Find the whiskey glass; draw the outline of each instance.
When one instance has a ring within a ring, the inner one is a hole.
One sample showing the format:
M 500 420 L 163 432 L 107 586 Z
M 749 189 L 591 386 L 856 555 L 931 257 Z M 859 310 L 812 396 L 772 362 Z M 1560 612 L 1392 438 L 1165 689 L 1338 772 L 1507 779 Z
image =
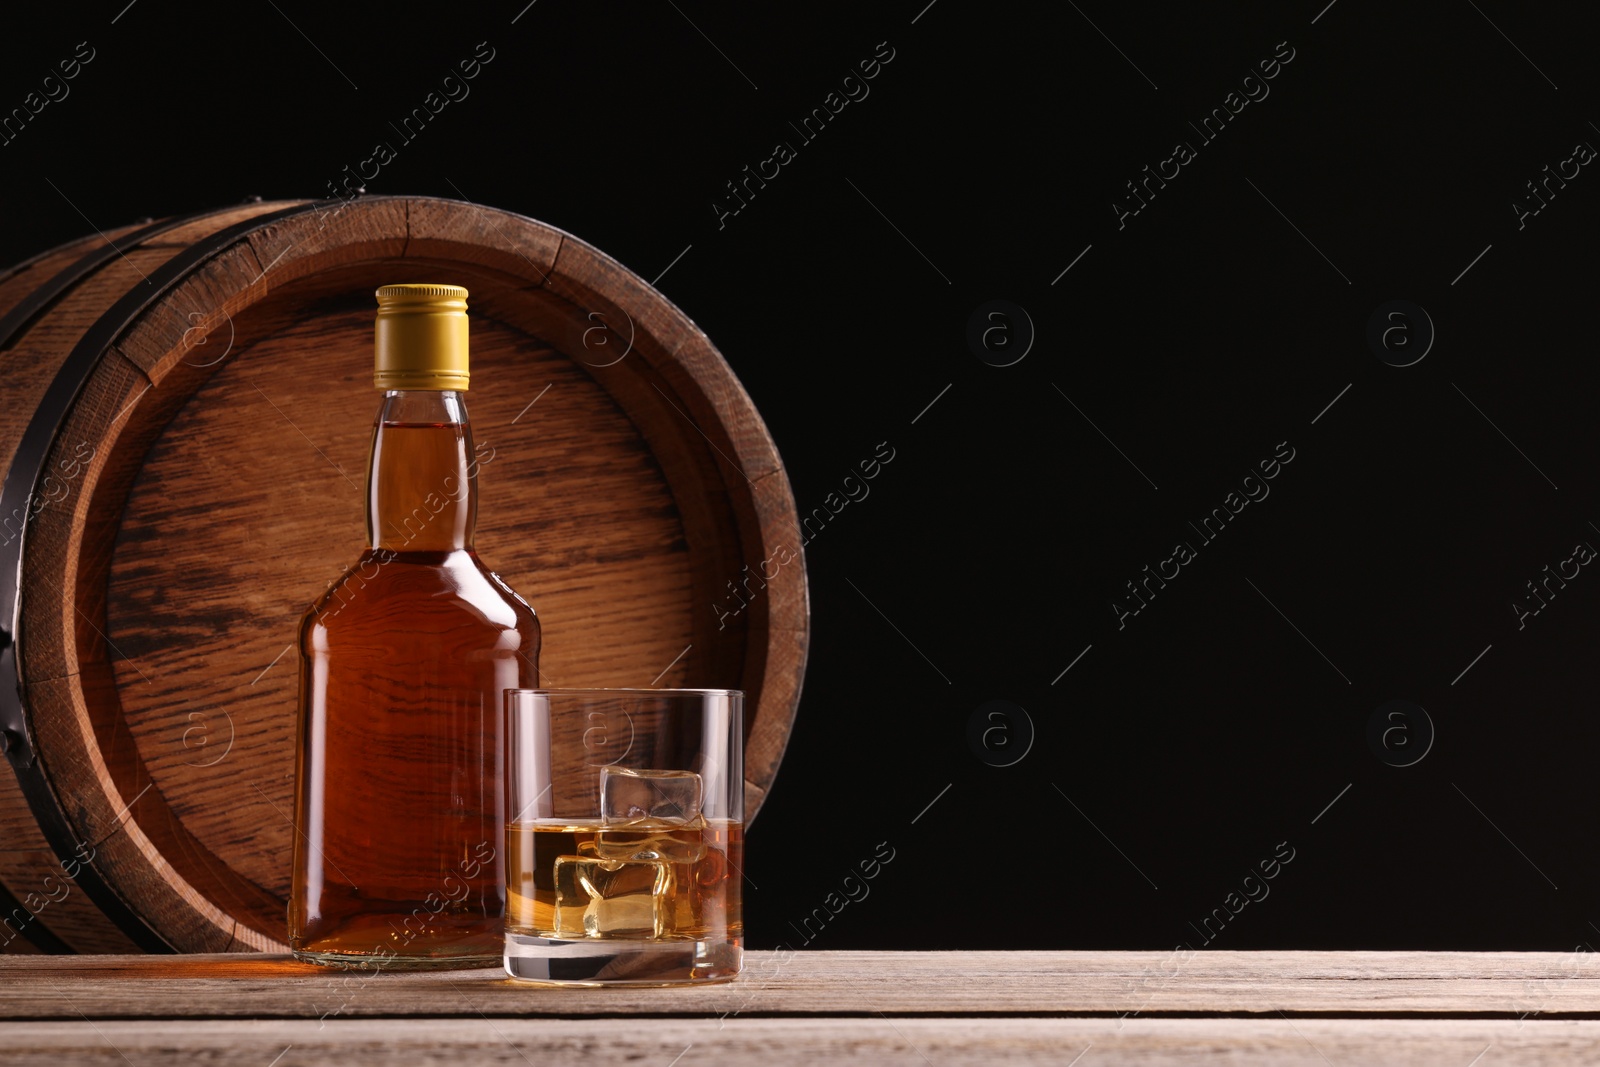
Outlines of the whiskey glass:
M 689 983 L 731 979 L 742 969 L 743 772 L 743 693 L 718 689 L 511 689 L 506 692 L 506 906 L 504 967 L 511 978 L 547 983 L 588 985 Z

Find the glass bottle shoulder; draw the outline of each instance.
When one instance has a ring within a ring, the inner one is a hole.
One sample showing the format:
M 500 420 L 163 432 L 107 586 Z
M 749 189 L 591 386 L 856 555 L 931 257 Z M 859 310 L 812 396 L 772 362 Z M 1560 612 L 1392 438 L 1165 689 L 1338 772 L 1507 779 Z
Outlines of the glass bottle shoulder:
M 348 633 L 353 637 L 380 629 L 395 637 L 397 627 L 415 633 L 475 626 L 487 632 L 519 631 L 536 641 L 540 625 L 530 604 L 467 549 L 450 552 L 401 552 L 369 548 L 303 615 L 300 645 L 307 650 Z

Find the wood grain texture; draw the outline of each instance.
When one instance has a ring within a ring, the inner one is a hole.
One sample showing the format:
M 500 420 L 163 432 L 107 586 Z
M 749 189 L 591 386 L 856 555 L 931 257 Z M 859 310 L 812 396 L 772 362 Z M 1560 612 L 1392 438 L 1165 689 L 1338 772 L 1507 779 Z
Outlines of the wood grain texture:
M 14 1017 L 71 1019 L 79 1012 L 95 1017 L 319 1017 L 336 1006 L 340 1017 L 399 1015 L 455 1016 L 732 1015 L 1084 1015 L 1137 1018 L 1171 1014 L 1456 1016 L 1469 1015 L 1508 1019 L 1600 1017 L 1600 963 L 1593 954 L 1382 952 L 1200 952 L 1173 977 L 1157 977 L 1172 962 L 1170 952 L 793 952 L 747 951 L 745 973 L 734 982 L 693 987 L 585 990 L 511 983 L 500 970 L 370 974 L 324 970 L 272 955 L 109 956 L 0 960 L 0 990 Z M 69 1004 L 51 983 L 73 991 Z
M 497 970 L 367 975 L 325 971 L 268 955 L 13 957 L 0 959 L 0 998 L 8 1006 L 0 1043 L 9 1064 L 202 1062 L 312 1064 L 596 1063 L 808 1064 L 818 1062 L 924 1065 L 1056 1064 L 1227 1065 L 1309 1067 L 1377 1063 L 1414 1067 L 1492 1067 L 1493 1063 L 1593 1064 L 1600 1059 L 1600 970 L 1584 955 L 1540 953 L 1219 952 L 1201 952 L 1163 976 L 1160 1009 L 1150 1002 L 1150 975 L 1171 969 L 1171 954 L 1152 952 L 750 952 L 745 975 L 730 983 L 691 988 L 560 989 L 510 983 Z
M 63 496 L 28 523 L 23 569 L 20 669 L 42 764 L 75 841 L 98 842 L 93 871 L 172 946 L 188 951 L 272 948 L 282 936 L 291 833 L 295 656 L 288 648 L 301 610 L 360 552 L 365 459 L 377 394 L 370 388 L 372 288 L 396 280 L 451 280 L 472 290 L 474 389 L 467 395 L 477 437 L 495 453 L 482 469 L 479 554 L 536 605 L 544 626 L 544 684 L 739 686 L 747 691 L 747 819 L 769 791 L 798 700 L 808 621 L 801 559 L 730 625 L 718 623 L 711 594 L 769 555 L 795 522 L 792 496 L 770 437 L 730 369 L 689 319 L 631 272 L 568 234 L 520 216 L 447 200 L 377 198 L 248 225 L 288 204 L 252 203 L 187 222 L 109 261 L 51 305 L 1 357 L 9 377 L 0 414 L 0 459 L 7 460 L 61 362 L 104 311 L 196 241 L 236 223 L 243 229 L 183 273 L 116 335 L 64 420 L 45 462 L 54 470 L 85 454 Z M 0 841 L 0 882 L 25 886 L 37 877 L 38 834 Z M 22 300 L 29 282 L 95 245 L 86 241 L 3 276 L 0 295 Z M 122 948 L 123 938 L 80 903 L 76 948 Z M 18 790 L 0 790 L 0 831 L 29 822 Z
M 76 238 L 53 248 L 43 250 L 20 262 L 0 268 L 0 306 L 8 306 L 35 290 L 40 283 L 93 248 L 106 247 L 108 237 L 115 239 L 116 231 L 104 237 L 98 234 Z
M 1082 1019 L 913 1019 L 887 1017 L 823 1019 L 674 1019 L 589 1021 L 565 1019 L 331 1020 L 324 1024 L 278 1021 L 0 1023 L 7 1063 L 40 1067 L 77 1064 L 219 1063 L 294 1066 L 332 1064 L 351 1066 L 503 1064 L 509 1067 L 549 1064 L 639 1065 L 694 1067 L 760 1064 L 778 1067 L 832 1063 L 920 1067 L 990 1067 L 996 1063 L 1094 1067 L 1117 1064 L 1145 1067 L 1323 1067 L 1382 1064 L 1398 1067 L 1491 1067 L 1495 1064 L 1591 1065 L 1600 1060 L 1600 1021 L 1537 1022 L 1358 1019 L 1170 1019 L 1129 1021 Z
M 152 220 L 145 221 L 74 239 L 52 248 L 41 251 L 19 262 L 0 268 L 0 307 L 8 307 L 30 294 L 41 284 L 82 256 L 117 243 Z

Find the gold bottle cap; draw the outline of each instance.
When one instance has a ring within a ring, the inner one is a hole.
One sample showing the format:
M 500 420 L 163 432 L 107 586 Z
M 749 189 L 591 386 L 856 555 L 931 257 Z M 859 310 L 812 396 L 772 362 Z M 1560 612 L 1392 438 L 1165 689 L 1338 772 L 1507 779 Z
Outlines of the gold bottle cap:
M 438 284 L 392 284 L 376 289 L 378 310 L 375 327 L 375 358 L 374 387 L 385 390 L 467 390 L 469 382 L 468 320 L 466 314 L 467 289 L 459 286 Z

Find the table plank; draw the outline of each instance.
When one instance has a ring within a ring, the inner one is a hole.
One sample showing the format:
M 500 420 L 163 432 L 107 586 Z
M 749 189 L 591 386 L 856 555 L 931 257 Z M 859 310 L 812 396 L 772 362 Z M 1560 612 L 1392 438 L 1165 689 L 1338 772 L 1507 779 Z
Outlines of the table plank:
M 176 956 L 0 956 L 0 1002 L 6 1019 L 267 1018 L 344 1019 L 375 1016 L 581 1016 L 924 1015 L 1142 1015 L 1182 1013 L 1458 1015 L 1600 1017 L 1600 961 L 1591 953 L 1275 952 L 1206 951 L 1181 959 L 1159 952 L 750 952 L 745 975 L 731 983 L 697 987 L 584 989 L 552 988 L 509 982 L 498 970 L 403 973 L 336 972 L 297 963 L 286 957 L 243 954 Z
M 1587 1064 L 1600 1063 L 1600 1020 L 1230 1018 L 1162 1019 L 985 1018 L 980 1019 L 868 1017 L 825 1020 L 786 1018 L 715 1020 L 649 1019 L 338 1019 L 320 1026 L 309 1020 L 217 1020 L 0 1023 L 0 1047 L 7 1063 L 25 1067 L 186 1063 L 271 1067 L 431 1065 L 502 1064 L 511 1067 L 557 1064 L 705 1067 L 757 1063 L 770 1067 L 832 1062 L 911 1067 L 989 1067 L 996 1062 L 1089 1067 L 1113 1063 L 1157 1067 L 1309 1067 L 1380 1063 L 1402 1067 L 1492 1067 L 1502 1063 Z

